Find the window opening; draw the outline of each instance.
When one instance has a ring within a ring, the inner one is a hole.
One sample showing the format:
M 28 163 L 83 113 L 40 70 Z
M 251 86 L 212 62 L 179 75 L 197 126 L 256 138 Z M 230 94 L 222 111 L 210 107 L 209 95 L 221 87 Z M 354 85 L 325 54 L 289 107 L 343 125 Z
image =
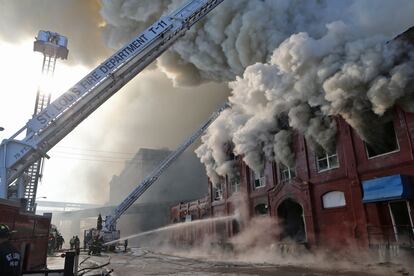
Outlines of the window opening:
M 239 192 L 240 190 L 240 178 L 239 176 L 235 176 L 230 178 L 230 183 L 231 191 L 232 193 Z
M 264 216 L 268 214 L 268 208 L 267 204 L 259 204 L 255 206 L 255 215 L 258 216 Z
M 321 172 L 337 168 L 339 167 L 339 163 L 338 156 L 336 152 L 332 153 L 328 153 L 327 151 L 323 150 L 319 153 L 317 155 L 317 166 L 318 172 Z
M 258 189 L 264 187 L 265 187 L 266 183 L 265 182 L 265 177 L 264 170 L 262 170 L 258 173 L 257 173 L 252 170 L 253 180 L 253 189 Z
M 334 191 L 326 193 L 322 197 L 323 207 L 326 208 L 330 208 L 341 207 L 346 206 L 345 196 L 343 192 L 339 191 Z
M 219 200 L 223 199 L 223 194 L 222 183 L 217 183 L 219 184 L 215 184 L 217 185 L 213 187 L 214 196 L 214 200 Z
M 368 158 L 372 158 L 383 155 L 398 151 L 399 149 L 398 140 L 395 132 L 394 125 L 393 121 L 390 115 L 390 120 L 380 125 L 379 124 L 379 128 L 375 133 L 375 141 L 369 142 L 364 142 L 365 147 Z
M 286 182 L 296 177 L 296 173 L 295 169 L 285 165 L 281 163 L 279 163 L 280 178 L 281 182 Z
M 412 220 L 409 210 L 410 206 L 407 201 L 398 201 L 396 202 L 390 202 L 388 205 L 393 226 L 394 234 L 396 242 L 401 245 L 405 245 L 410 246 L 414 245 L 414 228 Z

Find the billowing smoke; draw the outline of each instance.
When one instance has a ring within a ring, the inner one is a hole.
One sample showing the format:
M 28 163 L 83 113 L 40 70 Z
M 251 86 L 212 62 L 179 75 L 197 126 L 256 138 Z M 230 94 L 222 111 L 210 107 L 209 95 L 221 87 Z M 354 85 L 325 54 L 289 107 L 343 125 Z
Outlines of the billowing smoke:
M 414 72 L 413 59 L 411 47 L 400 41 L 387 43 L 390 37 L 378 34 L 374 35 L 366 35 L 354 27 L 340 20 L 326 25 L 327 31 L 322 37 L 313 36 L 308 32 L 300 32 L 289 37 L 276 48 L 268 62 L 249 66 L 241 77 L 230 83 L 232 94 L 230 98 L 234 111 L 223 114 L 221 119 L 232 126 L 231 128 L 215 123 L 203 139 L 204 144 L 197 152 L 209 171 L 223 160 L 208 159 L 213 163 L 205 162 L 203 157 L 219 151 L 216 136 L 226 137 L 231 136 L 230 140 L 234 145 L 234 153 L 244 156 L 245 163 L 257 171 L 262 169 L 264 158 L 277 161 L 289 166 L 294 165 L 294 157 L 290 146 L 292 134 L 291 129 L 303 134 L 311 145 L 318 149 L 333 150 L 336 132 L 334 116 L 341 116 L 352 126 L 365 141 L 381 145 L 381 141 L 375 140 L 381 128 L 375 126 L 381 124 L 382 116 L 388 117 L 387 111 L 396 104 L 410 108 L 412 101 L 409 86 L 413 82 Z M 244 117 L 244 121 L 234 127 L 235 117 Z
M 365 0 L 333 1 L 304 1 L 237 0 L 225 1 L 205 20 L 199 23 L 158 60 L 158 65 L 176 84 L 194 85 L 204 81 L 230 81 L 232 109 L 224 112 L 203 138 L 203 145 L 196 151 L 214 184 L 222 176 L 232 173 L 233 163 L 231 154 L 241 155 L 249 166 L 258 171 L 262 169 L 264 159 L 275 160 L 292 167 L 295 158 L 291 148 L 293 132 L 297 131 L 305 136 L 309 144 L 317 150 L 333 151 L 335 147 L 336 123 L 335 116 L 343 117 L 366 141 L 374 143 L 377 136 L 372 124 L 380 125 L 384 119 L 380 116 L 390 117 L 387 111 L 397 103 L 406 108 L 412 100 L 407 87 L 413 76 L 412 57 L 408 53 L 408 46 L 401 43 L 385 43 L 396 35 L 414 24 L 414 20 L 411 15 L 414 10 L 414 2 L 406 0 L 374 2 Z M 103 1 L 102 15 L 108 23 L 105 29 L 105 36 L 110 46 L 117 46 L 131 38 L 166 10 L 171 10 L 184 1 L 152 1 L 146 5 L 136 0 L 112 1 Z
M 177 84 L 194 85 L 204 81 L 228 81 L 243 73 L 246 67 L 257 62 L 265 62 L 270 56 L 275 48 L 288 36 L 305 28 L 315 35 L 322 35 L 324 28 L 324 24 L 330 21 L 333 16 L 341 11 L 328 11 L 332 7 L 323 1 L 284 1 L 262 0 L 233 0 L 224 2 L 214 10 L 208 20 L 204 20 L 196 25 L 167 52 L 158 60 L 158 64 Z M 153 0 L 149 1 L 129 0 L 103 0 L 101 13 L 107 24 L 104 31 L 107 43 L 110 47 L 118 48 L 148 26 L 163 14 L 172 10 L 185 1 L 178 0 Z M 334 0 L 337 5 L 345 5 L 338 1 Z M 325 10 L 320 14 L 319 9 Z
M 260 170 L 263 163 L 264 157 L 279 161 L 288 166 L 294 165 L 290 144 L 292 135 L 290 129 L 295 130 L 303 135 L 315 146 L 330 152 L 333 148 L 336 134 L 335 117 L 339 116 L 345 119 L 366 142 L 373 143 L 378 135 L 375 124 L 380 124 L 382 118 L 392 106 L 401 102 L 409 106 L 412 101 L 409 86 L 414 79 L 413 53 L 409 46 L 400 41 L 395 41 L 387 44 L 387 38 L 382 36 L 360 37 L 356 35 L 342 22 L 335 22 L 328 25 L 327 33 L 322 38 L 313 38 L 307 33 L 298 33 L 285 40 L 274 52 L 269 62 L 265 64 L 259 63 L 248 67 L 243 75 L 230 84 L 232 91 L 231 102 L 234 110 L 242 110 L 247 119 L 244 123 L 232 128 L 235 132 L 229 133 L 229 128 L 221 128 L 216 123 L 204 138 L 203 152 L 207 153 L 217 151 L 217 142 L 211 138 L 210 132 L 225 134 L 235 144 L 234 152 L 245 157 L 244 161 L 255 170 Z M 222 115 L 227 123 L 235 121 L 227 115 L 235 113 L 229 112 Z M 215 164 L 206 163 L 209 168 Z M 203 153 L 198 149 L 198 153 L 201 157 Z

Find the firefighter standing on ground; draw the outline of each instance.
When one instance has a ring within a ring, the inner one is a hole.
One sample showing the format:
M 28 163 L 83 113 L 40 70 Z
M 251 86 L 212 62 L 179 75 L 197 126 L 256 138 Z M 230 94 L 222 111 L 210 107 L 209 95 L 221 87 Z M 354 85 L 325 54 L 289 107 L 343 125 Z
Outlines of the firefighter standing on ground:
M 77 255 L 81 254 L 80 253 L 80 240 L 78 236 L 75 236 L 74 241 L 74 248 L 76 252 Z
M 9 240 L 11 233 L 8 226 L 4 224 L 0 224 L 0 276 L 21 276 L 21 256 L 19 252 L 12 246 Z
M 70 250 L 73 250 L 75 246 L 75 236 L 73 236 L 70 240 Z
M 128 242 L 127 238 L 125 241 L 124 239 L 124 252 L 128 251 L 127 250 Z

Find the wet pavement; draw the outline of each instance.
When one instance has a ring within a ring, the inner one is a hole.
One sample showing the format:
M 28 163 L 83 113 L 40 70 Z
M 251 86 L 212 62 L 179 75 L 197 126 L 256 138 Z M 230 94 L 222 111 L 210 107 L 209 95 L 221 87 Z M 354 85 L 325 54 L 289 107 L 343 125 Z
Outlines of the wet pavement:
M 218 261 L 202 260 L 194 258 L 181 257 L 152 251 L 148 249 L 139 248 L 135 248 L 125 253 L 113 253 L 90 257 L 86 261 L 87 255 L 80 255 L 80 268 L 82 272 L 87 272 L 84 276 L 100 273 L 101 269 L 89 270 L 95 267 L 109 263 L 104 268 L 106 271 L 114 269 L 111 275 L 119 276 L 140 275 L 272 275 L 295 276 L 326 276 L 330 275 L 341 276 L 384 275 L 413 275 L 399 265 L 387 263 L 388 264 L 368 264 L 356 271 L 351 268 L 344 269 L 335 267 L 323 269 L 317 269 L 310 266 L 288 265 L 259 263 L 239 262 L 222 260 Z

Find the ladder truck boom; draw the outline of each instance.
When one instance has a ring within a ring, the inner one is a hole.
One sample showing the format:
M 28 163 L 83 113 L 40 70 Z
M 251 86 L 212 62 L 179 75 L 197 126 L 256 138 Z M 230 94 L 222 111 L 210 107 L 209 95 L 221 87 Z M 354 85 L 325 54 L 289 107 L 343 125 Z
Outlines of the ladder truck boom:
M 60 141 L 102 104 L 166 50 L 193 25 L 206 15 L 224 0 L 190 0 L 169 15 L 162 17 L 93 70 L 86 76 L 35 116 L 23 127 L 10 138 L 3 140 L 0 146 L 0 198 L 7 198 L 8 186 L 28 167 L 42 157 L 48 157 L 46 153 Z M 18 137 L 25 134 L 25 138 L 19 140 Z
M 198 139 L 211 124 L 215 121 L 222 111 L 226 109 L 230 106 L 229 103 L 226 103 L 222 106 L 215 112 L 185 141 L 174 151 L 167 156 L 149 175 L 145 177 L 133 191 L 126 197 L 124 201 L 119 204 L 112 212 L 111 215 L 107 216 L 105 222 L 104 228 L 104 232 L 112 232 L 116 231 L 116 222 L 122 214 L 124 214 L 131 205 L 148 189 L 169 166 L 191 145 L 194 141 Z

